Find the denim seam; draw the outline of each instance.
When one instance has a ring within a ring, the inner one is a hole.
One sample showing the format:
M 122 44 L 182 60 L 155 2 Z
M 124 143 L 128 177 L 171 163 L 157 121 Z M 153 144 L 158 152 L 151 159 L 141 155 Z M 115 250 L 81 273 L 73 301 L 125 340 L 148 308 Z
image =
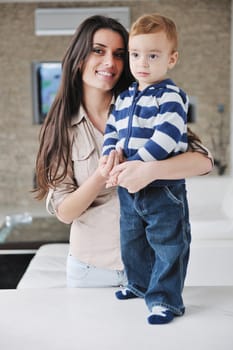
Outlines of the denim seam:
M 183 312 L 176 308 L 168 304 L 161 302 L 157 302 L 159 303 L 154 302 L 149 308 L 150 312 L 152 312 L 152 308 L 155 306 L 162 306 L 168 309 L 175 314 L 180 316 L 183 315 L 184 312 Z
M 144 297 L 145 294 L 141 292 L 137 289 L 135 288 L 131 285 L 127 285 L 127 289 L 128 289 L 132 292 L 137 296 L 141 298 L 145 298 Z

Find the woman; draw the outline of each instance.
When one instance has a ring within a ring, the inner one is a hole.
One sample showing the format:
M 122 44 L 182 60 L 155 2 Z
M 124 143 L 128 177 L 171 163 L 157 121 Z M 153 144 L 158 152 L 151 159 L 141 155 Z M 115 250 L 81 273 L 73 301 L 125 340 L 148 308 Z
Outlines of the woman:
M 43 199 L 47 194 L 47 207 L 49 211 L 55 213 L 59 220 L 71 225 L 70 238 L 70 251 L 67 260 L 67 287 L 93 287 L 116 286 L 125 285 L 125 277 L 121 260 L 119 238 L 119 205 L 115 188 L 106 186 L 107 178 L 102 176 L 98 164 L 101 153 L 104 129 L 111 105 L 116 95 L 128 86 L 132 79 L 129 71 L 127 57 L 127 48 L 128 34 L 122 25 L 113 19 L 100 16 L 94 16 L 87 19 L 80 25 L 72 39 L 62 63 L 62 80 L 58 93 L 41 129 L 39 150 L 37 158 L 36 171 L 38 184 L 37 193 L 37 199 Z M 201 152 L 187 152 L 183 157 L 177 156 L 170 165 L 169 160 L 165 161 L 159 173 L 159 178 L 167 178 L 167 175 L 176 177 L 179 169 L 179 173 L 182 177 L 198 175 L 210 171 L 212 164 L 208 157 Z M 153 161 L 150 170 L 145 162 L 140 164 L 141 174 L 145 172 L 145 181 L 148 183 L 157 178 L 156 173 L 159 163 Z M 132 190 L 128 182 L 127 168 L 120 168 L 119 184 Z M 105 165 L 106 169 L 111 169 L 117 158 L 113 152 Z M 136 187 L 145 186 L 135 178 Z M 130 181 L 134 182 L 133 173 Z M 135 162 L 135 168 L 140 165 Z

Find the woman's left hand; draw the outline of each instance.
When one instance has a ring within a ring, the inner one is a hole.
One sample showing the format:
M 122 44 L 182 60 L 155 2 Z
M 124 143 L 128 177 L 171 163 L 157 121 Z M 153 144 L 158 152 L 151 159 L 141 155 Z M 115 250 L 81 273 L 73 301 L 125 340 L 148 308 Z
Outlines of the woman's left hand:
M 117 185 L 119 185 L 126 188 L 130 193 L 134 193 L 138 191 L 143 188 L 151 182 L 150 162 L 144 162 L 137 160 L 133 161 L 127 161 L 115 166 L 110 173 L 110 177 L 114 176 L 117 180 Z

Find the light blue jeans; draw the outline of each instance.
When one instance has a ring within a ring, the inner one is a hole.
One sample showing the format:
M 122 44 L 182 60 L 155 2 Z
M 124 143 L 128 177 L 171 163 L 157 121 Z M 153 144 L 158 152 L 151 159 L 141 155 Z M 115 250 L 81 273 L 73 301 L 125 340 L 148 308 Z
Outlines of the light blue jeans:
M 67 258 L 66 274 L 67 282 L 67 287 L 73 288 L 86 287 L 114 287 L 125 286 L 127 283 L 125 272 L 121 270 L 113 270 L 101 268 L 98 268 L 92 265 L 85 264 L 69 254 Z

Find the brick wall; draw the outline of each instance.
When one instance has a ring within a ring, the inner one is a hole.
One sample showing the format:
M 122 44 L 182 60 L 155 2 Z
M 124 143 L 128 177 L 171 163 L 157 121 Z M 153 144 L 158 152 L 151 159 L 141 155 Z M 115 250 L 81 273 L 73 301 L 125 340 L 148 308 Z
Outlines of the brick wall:
M 0 207 L 19 207 L 28 211 L 33 207 L 39 208 L 41 204 L 37 203 L 30 192 L 33 185 L 33 172 L 38 144 L 38 138 L 39 126 L 33 124 L 31 82 L 31 62 L 35 60 L 60 60 L 70 40 L 68 36 L 46 37 L 36 37 L 34 33 L 34 12 L 36 7 L 70 7 L 74 6 L 95 7 L 97 2 L 87 1 L 73 3 L 62 2 L 40 3 L 0 3 L 0 148 Z M 171 76 L 189 95 L 194 96 L 197 102 L 197 122 L 191 126 L 200 136 L 216 157 L 228 164 L 230 159 L 229 150 L 230 100 L 230 17 L 231 0 L 225 0 L 157 0 L 149 1 L 99 1 L 99 6 L 130 6 L 132 21 L 143 13 L 158 11 L 173 18 L 177 24 L 180 35 L 180 59 Z

